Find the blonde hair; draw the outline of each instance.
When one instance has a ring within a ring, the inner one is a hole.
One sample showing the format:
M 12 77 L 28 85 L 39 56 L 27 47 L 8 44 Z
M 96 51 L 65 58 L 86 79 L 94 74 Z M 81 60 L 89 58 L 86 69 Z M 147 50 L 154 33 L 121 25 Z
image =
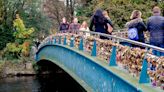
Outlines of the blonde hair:
M 131 15 L 130 18 L 131 19 L 141 18 L 142 13 L 140 13 L 142 12 L 138 10 L 134 10 Z
M 107 11 L 105 9 L 103 12 L 104 17 L 111 19 L 110 18 Z
M 83 21 L 81 25 L 81 28 L 87 28 L 88 26 L 87 22 L 85 21 Z

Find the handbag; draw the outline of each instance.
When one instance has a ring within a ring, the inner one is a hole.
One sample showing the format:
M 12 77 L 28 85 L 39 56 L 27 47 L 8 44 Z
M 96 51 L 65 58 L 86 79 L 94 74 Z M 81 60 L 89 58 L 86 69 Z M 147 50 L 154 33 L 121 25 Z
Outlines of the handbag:
M 107 28 L 108 26 L 107 31 L 110 33 L 112 33 L 113 29 L 113 27 L 109 24 L 107 24 Z

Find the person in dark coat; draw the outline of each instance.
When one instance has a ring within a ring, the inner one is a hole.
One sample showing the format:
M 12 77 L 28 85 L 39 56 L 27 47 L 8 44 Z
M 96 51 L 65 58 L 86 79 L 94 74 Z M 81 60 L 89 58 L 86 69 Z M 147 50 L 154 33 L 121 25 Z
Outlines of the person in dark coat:
M 104 14 L 103 16 L 103 11 L 101 9 L 97 9 L 99 10 L 96 10 L 95 14 L 92 16 L 91 23 L 89 28 L 92 32 L 93 31 L 102 33 L 109 34 L 108 30 L 107 32 L 108 26 L 107 24 L 109 23 L 111 25 L 112 25 L 111 22 L 109 22 L 107 18 L 105 18 Z M 99 37 L 102 39 L 108 39 L 108 38 L 101 36 Z M 94 30 L 93 28 L 94 26 Z
M 159 15 L 161 14 L 161 12 L 160 8 L 156 6 L 153 8 L 153 16 L 151 16 L 148 20 L 147 24 L 147 28 L 150 33 L 150 44 L 156 46 L 163 48 L 164 48 L 164 17 Z M 164 52 L 159 52 L 155 50 L 153 50 L 153 54 L 156 55 L 160 56 L 164 56 Z
M 79 18 L 75 17 L 69 27 L 69 32 L 74 33 L 78 32 L 80 27 L 80 24 L 78 23 L 78 19 Z
M 69 23 L 68 25 L 67 21 L 65 17 L 62 19 L 62 23 L 61 23 L 59 28 L 60 32 L 67 32 L 69 28 Z
M 37 49 L 38 49 L 38 48 L 40 44 L 40 42 L 37 38 L 35 42 L 34 42 Z
M 127 22 L 125 26 L 128 28 L 128 32 L 129 30 L 130 29 L 135 28 L 136 30 L 136 34 L 130 34 L 133 35 L 137 35 L 138 37 L 134 39 L 131 39 L 131 37 L 129 33 L 128 35 L 129 39 L 141 42 L 145 43 L 144 33 L 143 32 L 147 30 L 146 27 L 146 26 L 143 21 L 141 17 L 142 13 L 138 10 L 134 10 L 131 15 L 130 19 L 132 19 L 128 22 Z

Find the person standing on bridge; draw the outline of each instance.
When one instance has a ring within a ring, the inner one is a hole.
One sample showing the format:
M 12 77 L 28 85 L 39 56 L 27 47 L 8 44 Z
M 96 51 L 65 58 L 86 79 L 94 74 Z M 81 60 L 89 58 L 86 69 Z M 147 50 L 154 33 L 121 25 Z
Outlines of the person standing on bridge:
M 86 31 L 90 31 L 86 21 L 83 21 L 81 25 L 79 30 Z M 87 32 L 85 36 L 90 36 L 89 32 L 88 34 Z
M 156 6 L 153 8 L 153 16 L 151 16 L 148 20 L 147 24 L 147 28 L 150 33 L 150 44 L 156 46 L 163 48 L 164 48 L 164 17 L 159 15 L 161 14 L 161 12 L 160 8 Z M 160 56 L 164 56 L 164 53 L 153 50 L 153 54 L 156 55 Z
M 104 17 L 107 18 L 107 19 L 109 23 L 107 23 L 108 29 L 107 28 L 108 34 L 112 35 L 113 27 L 112 23 L 107 11 L 105 9 L 103 12 Z
M 38 48 L 40 44 L 39 38 L 38 40 L 37 38 L 35 42 L 34 42 L 37 49 L 38 49 Z
M 108 25 L 107 24 L 113 25 L 110 23 L 112 22 L 109 22 L 107 18 L 103 15 L 103 11 L 101 9 L 97 9 L 99 10 L 96 10 L 95 14 L 93 15 L 91 19 L 91 23 L 89 29 L 92 31 L 98 32 L 102 33 L 109 34 L 108 30 L 106 29 L 108 29 Z M 101 39 L 109 39 L 106 37 L 100 36 Z M 93 28 L 94 25 L 94 30 Z
M 130 18 L 131 20 L 128 22 L 127 22 L 125 26 L 126 26 L 127 29 L 128 27 L 128 38 L 132 40 L 141 42 L 145 43 L 145 39 L 144 36 L 143 31 L 146 31 L 146 26 L 143 21 L 141 17 L 142 14 L 141 11 L 137 10 L 134 10 L 131 15 Z M 136 45 L 132 45 L 132 47 L 138 47 Z
M 69 25 L 65 17 L 62 18 L 62 23 L 61 23 L 59 28 L 60 32 L 67 32 L 69 28 Z
M 78 22 L 78 18 L 76 16 L 73 20 L 73 24 L 72 22 L 69 27 L 69 31 L 72 33 L 74 33 L 78 31 L 80 27 L 80 24 Z

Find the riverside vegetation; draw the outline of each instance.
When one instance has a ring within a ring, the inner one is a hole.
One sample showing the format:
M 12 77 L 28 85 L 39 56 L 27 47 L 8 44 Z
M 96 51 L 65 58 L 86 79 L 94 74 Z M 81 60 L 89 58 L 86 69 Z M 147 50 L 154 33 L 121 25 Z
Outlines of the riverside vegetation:
M 31 37 L 32 39 L 32 34 L 34 31 L 34 29 L 32 28 L 26 28 L 24 24 L 22 19 L 19 16 L 19 14 L 16 14 L 16 18 L 13 22 L 13 25 L 16 31 L 13 33 L 13 37 L 16 39 L 13 42 L 7 43 L 6 47 L 1 51 L 1 55 L 0 68 L 0 76 L 3 77 L 9 76 L 22 75 L 28 75 L 35 74 L 34 67 L 33 69 L 34 61 L 35 60 L 31 60 L 30 57 L 30 47 L 32 44 Z

